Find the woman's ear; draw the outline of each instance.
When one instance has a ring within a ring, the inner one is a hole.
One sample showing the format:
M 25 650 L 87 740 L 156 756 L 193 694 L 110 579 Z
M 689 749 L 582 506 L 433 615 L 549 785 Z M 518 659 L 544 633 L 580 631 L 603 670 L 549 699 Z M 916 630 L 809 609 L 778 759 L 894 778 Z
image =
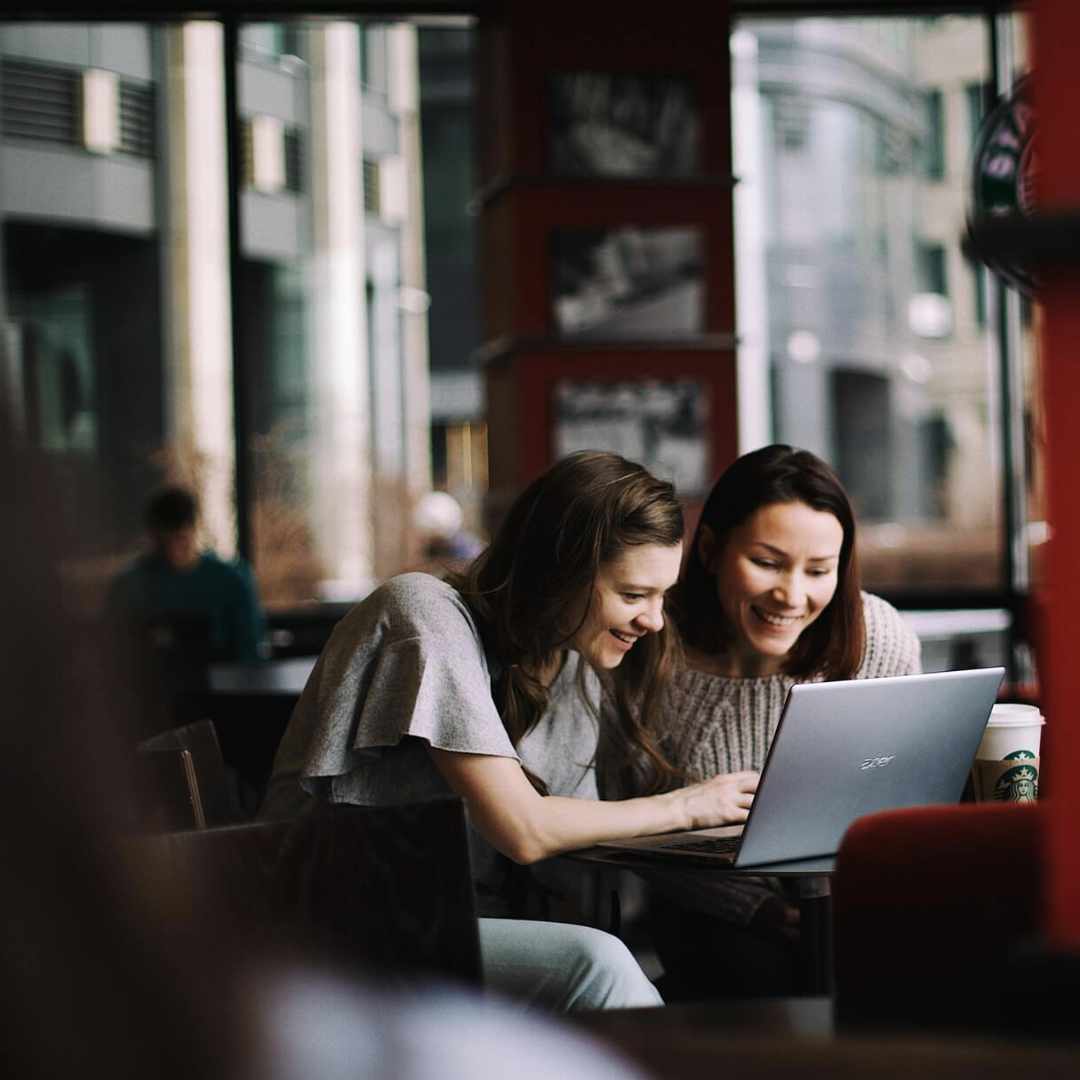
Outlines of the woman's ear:
M 708 525 L 700 525 L 697 543 L 697 555 L 704 569 L 710 573 L 715 573 L 714 563 L 717 555 L 717 542 L 715 532 Z

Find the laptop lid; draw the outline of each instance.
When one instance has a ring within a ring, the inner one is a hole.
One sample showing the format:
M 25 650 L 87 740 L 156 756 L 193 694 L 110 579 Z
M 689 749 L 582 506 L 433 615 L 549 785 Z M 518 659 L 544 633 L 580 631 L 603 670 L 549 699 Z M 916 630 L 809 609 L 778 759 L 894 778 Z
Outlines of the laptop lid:
M 800 684 L 791 687 L 768 755 L 734 864 L 738 867 L 835 854 L 845 830 L 857 818 L 879 810 L 958 801 L 1005 671 L 993 668 L 858 680 Z

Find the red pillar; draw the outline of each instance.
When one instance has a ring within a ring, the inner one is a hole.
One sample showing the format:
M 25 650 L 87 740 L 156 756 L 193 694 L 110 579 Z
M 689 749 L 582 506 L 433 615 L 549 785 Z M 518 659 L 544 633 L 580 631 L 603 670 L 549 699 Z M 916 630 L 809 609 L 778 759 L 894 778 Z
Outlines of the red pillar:
M 677 18 L 615 0 L 548 0 L 542 3 L 487 4 L 478 23 L 477 64 L 480 191 L 477 196 L 485 284 L 486 372 L 492 519 L 524 485 L 555 460 L 556 388 L 562 380 L 644 386 L 651 380 L 678 379 L 696 382 L 707 401 L 705 442 L 709 482 L 737 453 L 736 413 L 728 1 L 679 8 Z M 567 340 L 554 324 L 552 247 L 558 234 L 625 228 L 695 229 L 703 243 L 703 309 L 699 328 L 671 339 Z M 569 174 L 554 148 L 553 79 L 575 73 L 618 78 L 672 78 L 691 91 L 699 124 L 697 165 L 685 175 Z M 681 492 L 691 500 L 701 492 Z
M 1053 751 L 1043 765 L 1051 797 L 1047 804 L 1046 883 L 1047 906 L 1045 928 L 1051 949 L 1080 950 L 1080 724 L 1080 251 L 1072 264 L 1042 268 L 1044 314 L 1041 345 L 1043 362 L 1047 445 L 1047 502 L 1051 533 L 1044 590 L 1045 634 L 1039 661 L 1044 709 L 1053 731 Z M 1038 181 L 1040 209 L 1048 213 L 1068 211 L 1080 217 L 1080 143 L 1075 134 L 1080 111 L 1080 81 L 1076 74 L 1077 51 L 1080 47 L 1080 6 L 1069 0 L 1038 0 L 1033 9 L 1035 99 L 1038 112 L 1038 145 L 1041 162 Z

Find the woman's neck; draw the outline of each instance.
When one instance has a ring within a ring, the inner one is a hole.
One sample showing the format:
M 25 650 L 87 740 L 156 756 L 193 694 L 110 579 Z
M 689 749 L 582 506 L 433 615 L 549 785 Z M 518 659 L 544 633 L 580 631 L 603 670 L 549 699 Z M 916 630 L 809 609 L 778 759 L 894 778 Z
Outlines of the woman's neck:
M 727 649 L 721 652 L 707 652 L 688 645 L 686 649 L 686 662 L 689 669 L 707 674 L 730 678 L 761 678 L 777 674 L 782 671 L 784 658 L 764 656 L 756 652 L 743 653 L 736 649 Z
M 560 650 L 544 661 L 536 668 L 530 667 L 526 669 L 543 687 L 550 687 L 560 673 L 566 661 L 567 655 L 566 650 Z

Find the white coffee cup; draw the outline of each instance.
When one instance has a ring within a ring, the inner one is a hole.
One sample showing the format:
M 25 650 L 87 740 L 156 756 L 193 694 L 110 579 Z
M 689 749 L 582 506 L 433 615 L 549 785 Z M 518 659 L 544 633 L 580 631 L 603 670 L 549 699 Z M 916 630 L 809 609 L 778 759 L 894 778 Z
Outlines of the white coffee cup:
M 1033 801 L 1037 796 L 1041 730 L 1045 720 L 1036 706 L 1004 702 L 993 707 L 977 752 L 973 775 L 974 794 L 977 801 Z

